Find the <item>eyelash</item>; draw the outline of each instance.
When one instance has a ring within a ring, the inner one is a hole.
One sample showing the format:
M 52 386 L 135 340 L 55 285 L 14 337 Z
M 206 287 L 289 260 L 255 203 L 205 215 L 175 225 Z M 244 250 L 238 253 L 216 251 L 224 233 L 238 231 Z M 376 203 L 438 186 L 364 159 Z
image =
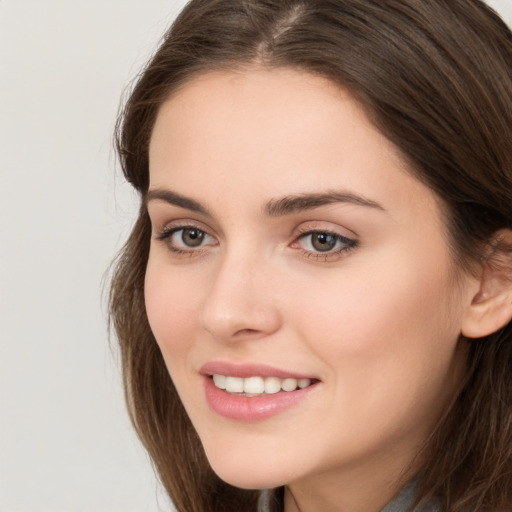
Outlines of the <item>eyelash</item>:
M 326 235 L 332 237 L 334 240 L 335 244 L 342 244 L 337 249 L 323 252 L 317 251 L 317 252 L 300 248 L 303 255 L 309 259 L 326 262 L 339 259 L 341 256 L 358 247 L 358 241 L 347 237 L 334 231 L 319 229 L 306 229 L 305 231 L 299 232 L 294 241 L 291 245 L 292 247 L 298 245 L 299 241 L 309 236 L 318 235 Z
M 172 244 L 172 236 L 180 232 L 180 231 L 193 230 L 197 231 L 203 234 L 203 236 L 207 236 L 213 238 L 205 230 L 198 227 L 194 225 L 180 225 L 168 228 L 164 228 L 160 234 L 156 238 L 156 239 L 165 243 L 169 251 L 170 251 L 178 256 L 193 256 L 203 252 L 202 245 L 196 249 L 192 248 L 188 249 L 179 248 Z
M 304 257 L 317 261 L 322 261 L 326 262 L 339 259 L 342 255 L 355 249 L 358 245 L 358 241 L 344 236 L 334 231 L 318 229 L 307 229 L 297 234 L 294 240 L 289 246 L 299 249 Z M 172 244 L 171 240 L 174 234 L 188 230 L 194 230 L 200 232 L 203 237 L 214 238 L 204 230 L 194 225 L 181 225 L 164 229 L 155 239 L 165 242 L 168 250 L 178 256 L 197 256 L 204 252 L 202 244 L 194 248 L 184 249 Z M 308 250 L 300 247 L 299 242 L 309 236 L 315 235 L 326 235 L 332 237 L 335 245 L 340 244 L 342 245 L 336 249 L 323 252 Z

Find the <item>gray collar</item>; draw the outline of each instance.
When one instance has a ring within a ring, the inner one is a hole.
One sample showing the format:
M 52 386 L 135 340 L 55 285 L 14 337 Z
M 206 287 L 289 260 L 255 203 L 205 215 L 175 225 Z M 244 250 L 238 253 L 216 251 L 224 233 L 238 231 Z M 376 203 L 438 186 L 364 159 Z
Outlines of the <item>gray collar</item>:
M 413 509 L 412 508 L 416 495 L 416 482 L 411 482 L 406 486 L 394 500 L 384 507 L 381 512 L 439 512 L 439 508 L 433 504 L 420 506 Z M 272 498 L 274 490 L 265 490 L 261 491 L 258 509 L 259 512 L 268 512 L 270 508 L 269 504 Z
M 439 512 L 439 508 L 435 504 L 419 505 L 413 509 L 412 506 L 416 497 L 416 482 L 411 482 L 403 489 L 397 497 L 384 508 L 381 512 Z

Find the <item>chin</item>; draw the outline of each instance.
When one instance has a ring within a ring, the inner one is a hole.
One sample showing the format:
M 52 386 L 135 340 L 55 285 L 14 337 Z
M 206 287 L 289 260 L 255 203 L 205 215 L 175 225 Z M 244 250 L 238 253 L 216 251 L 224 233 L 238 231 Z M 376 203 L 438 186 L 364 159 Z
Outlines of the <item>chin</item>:
M 264 489 L 278 487 L 286 484 L 286 479 L 275 474 L 275 471 L 268 473 L 273 461 L 269 460 L 267 466 L 267 471 L 261 470 L 254 470 L 253 466 L 249 463 L 237 465 L 238 466 L 222 464 L 212 464 L 212 468 L 219 478 L 232 486 L 244 489 Z
M 213 470 L 220 479 L 233 486 L 244 489 L 265 489 L 279 487 L 288 483 L 293 477 L 287 471 L 275 464 L 276 460 L 271 457 L 264 461 L 256 461 L 245 457 L 239 453 L 232 457 L 227 454 L 223 456 L 214 456 L 210 457 L 207 452 L 208 459 Z

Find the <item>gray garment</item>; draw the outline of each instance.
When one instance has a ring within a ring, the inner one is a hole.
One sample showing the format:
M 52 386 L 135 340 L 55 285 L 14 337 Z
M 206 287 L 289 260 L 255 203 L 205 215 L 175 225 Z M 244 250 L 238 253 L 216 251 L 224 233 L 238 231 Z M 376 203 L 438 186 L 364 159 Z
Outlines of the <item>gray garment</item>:
M 384 508 L 381 512 L 438 512 L 439 508 L 434 504 L 420 505 L 414 508 L 412 508 L 416 495 L 416 484 L 412 482 L 405 487 L 395 499 Z
M 383 508 L 381 512 L 439 512 L 439 508 L 433 504 L 416 507 L 412 510 L 412 505 L 415 499 L 416 493 L 416 484 L 412 482 L 407 485 L 393 501 Z M 258 512 L 269 512 L 269 502 L 271 499 L 273 492 L 272 490 L 263 490 L 260 495 L 260 499 L 258 508 Z

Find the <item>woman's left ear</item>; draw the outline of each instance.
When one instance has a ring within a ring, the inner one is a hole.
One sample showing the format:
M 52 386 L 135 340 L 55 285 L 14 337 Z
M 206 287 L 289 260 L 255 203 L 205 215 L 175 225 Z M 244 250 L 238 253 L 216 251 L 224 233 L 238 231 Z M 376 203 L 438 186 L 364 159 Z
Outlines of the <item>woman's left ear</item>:
M 489 245 L 488 255 L 482 265 L 478 292 L 473 296 L 463 319 L 461 333 L 467 338 L 480 338 L 494 333 L 509 323 L 512 318 L 512 230 L 500 230 Z

